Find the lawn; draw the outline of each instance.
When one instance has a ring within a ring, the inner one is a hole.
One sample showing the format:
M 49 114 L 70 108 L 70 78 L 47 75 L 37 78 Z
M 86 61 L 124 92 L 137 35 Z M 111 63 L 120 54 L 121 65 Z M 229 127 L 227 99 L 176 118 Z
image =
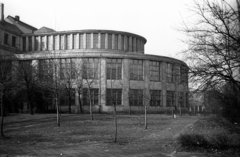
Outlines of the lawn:
M 169 115 L 156 115 L 158 114 L 148 115 L 148 130 L 144 129 L 144 115 L 118 115 L 118 134 L 117 143 L 114 143 L 114 133 L 115 131 L 113 117 L 112 115 L 96 114 L 93 121 L 90 120 L 90 116 L 86 114 L 85 115 L 75 114 L 62 114 L 61 119 L 61 125 L 59 128 L 56 123 L 56 116 L 53 114 L 37 114 L 35 115 L 19 114 L 17 115 L 11 115 L 5 118 L 4 133 L 8 138 L 1 139 L 1 144 L 17 144 L 28 145 L 53 146 L 88 145 L 94 147 L 99 147 L 107 149 L 143 150 L 142 151 L 148 150 L 155 151 L 164 150 L 170 152 L 175 149 L 172 144 L 174 140 L 188 125 L 193 123 L 198 120 L 199 117 L 189 116 L 184 116 L 174 119 Z

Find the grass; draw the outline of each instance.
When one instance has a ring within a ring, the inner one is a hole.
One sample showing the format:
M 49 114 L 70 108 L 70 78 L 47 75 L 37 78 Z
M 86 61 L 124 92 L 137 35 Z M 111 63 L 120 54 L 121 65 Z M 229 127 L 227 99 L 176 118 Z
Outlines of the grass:
M 234 154 L 240 154 L 240 125 L 236 123 L 234 124 L 231 123 L 224 119 L 220 117 L 210 116 L 212 117 L 205 117 L 200 119 L 195 123 L 187 128 L 186 129 L 179 137 L 178 139 L 179 145 L 180 143 L 179 151 L 196 151 L 212 153 Z
M 172 119 L 172 116 L 168 115 L 148 115 L 148 129 L 144 130 L 144 116 L 134 115 L 118 115 L 118 136 L 117 143 L 114 143 L 114 124 L 112 115 L 94 115 L 95 120 L 91 121 L 89 115 L 62 114 L 61 119 L 61 126 L 57 127 L 55 114 L 32 115 L 34 116 L 24 114 L 24 115 L 18 114 L 20 115 L 12 115 L 5 118 L 4 133 L 8 138 L 1 139 L 0 144 L 20 144 L 27 145 L 50 146 L 65 146 L 88 145 L 95 147 L 100 147 L 104 149 L 138 150 L 147 150 L 158 151 L 170 143 L 172 143 L 173 138 L 175 135 L 180 133 L 184 126 L 196 121 L 197 117 L 191 117 L 187 116 L 175 119 Z M 175 148 L 168 147 L 166 150 L 170 151 Z

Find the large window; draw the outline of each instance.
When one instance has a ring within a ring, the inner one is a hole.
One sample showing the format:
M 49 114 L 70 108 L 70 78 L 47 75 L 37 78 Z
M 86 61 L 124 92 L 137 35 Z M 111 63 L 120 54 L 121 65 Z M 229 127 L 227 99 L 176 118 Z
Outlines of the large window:
M 153 81 L 160 81 L 160 62 L 150 61 L 150 80 Z
M 86 34 L 86 48 L 89 49 L 91 48 L 91 34 Z
M 174 76 L 173 69 L 173 64 L 169 63 L 167 63 L 167 78 L 166 79 L 168 83 L 173 83 L 173 77 L 174 79 L 173 74 Z
M 26 37 L 23 37 L 22 40 L 22 45 L 23 43 L 22 47 L 23 51 L 26 51 Z
M 29 46 L 28 50 L 31 51 L 32 51 L 32 37 L 28 37 L 29 45 L 27 46 Z
M 115 80 L 119 80 L 122 79 L 122 60 L 120 59 L 107 59 L 107 79 Z
M 188 72 L 187 67 L 183 66 L 181 66 L 180 69 L 180 84 L 188 83 Z
M 16 37 L 14 36 L 12 36 L 12 46 L 15 47 L 16 47 Z
M 178 106 L 184 107 L 184 93 L 183 92 L 179 92 L 178 95 Z
M 118 47 L 118 34 L 115 34 L 114 37 L 114 49 L 116 49 L 117 51 Z
M 84 45 L 83 42 L 83 34 L 80 34 L 79 36 L 79 40 L 80 44 L 79 42 L 79 48 L 81 49 L 85 48 L 82 46 Z
M 108 49 L 112 49 L 112 34 L 108 34 Z
M 52 80 L 53 78 L 53 61 L 51 60 L 39 60 L 39 78 L 42 80 Z
M 172 107 L 175 106 L 174 103 L 175 102 L 174 99 L 175 98 L 174 95 L 174 91 L 167 91 L 167 102 L 166 106 L 168 107 Z
M 90 102 L 91 100 L 91 104 L 94 105 L 98 105 L 99 103 L 99 98 L 98 100 L 99 93 L 99 89 L 93 88 L 92 89 L 84 88 L 83 91 L 83 105 L 85 105 L 90 106 Z M 89 94 L 90 91 L 90 96 Z
M 63 79 L 75 79 L 76 75 L 75 77 L 76 73 L 75 75 L 76 72 L 75 59 L 61 59 L 60 62 L 60 78 Z
M 161 90 L 150 90 L 151 98 L 150 102 L 150 106 L 161 106 Z
M 8 42 L 9 38 L 9 35 L 6 33 L 4 33 L 4 43 L 5 45 L 9 45 L 9 40 Z
M 84 58 L 83 61 L 83 79 L 97 79 L 98 77 L 98 69 L 100 65 L 99 64 L 99 59 L 97 58 Z
M 130 80 L 143 80 L 143 61 L 141 60 L 130 60 Z
M 105 105 L 110 106 L 114 104 L 117 105 L 121 105 L 122 103 L 122 89 L 107 89 L 106 92 L 106 96 L 107 104 Z
M 100 47 L 97 45 L 99 45 L 98 42 L 98 34 L 93 34 L 93 48 L 96 49 Z
M 129 92 L 129 104 L 132 106 L 142 106 L 143 104 L 143 90 L 139 89 L 130 89 Z
M 121 47 L 118 49 L 124 50 L 124 37 L 125 36 L 121 35 Z
M 105 49 L 105 42 L 106 38 L 105 40 L 105 34 L 101 34 L 101 49 Z

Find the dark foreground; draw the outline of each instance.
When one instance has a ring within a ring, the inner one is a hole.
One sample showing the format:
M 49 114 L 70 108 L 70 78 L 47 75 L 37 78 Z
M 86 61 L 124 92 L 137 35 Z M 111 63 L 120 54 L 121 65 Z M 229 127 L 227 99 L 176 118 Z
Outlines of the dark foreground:
M 213 156 L 215 155 L 185 153 L 176 151 L 177 146 L 176 139 L 179 135 L 185 131 L 197 121 L 201 117 L 187 116 L 179 117 L 173 120 L 171 116 L 161 115 L 148 115 L 148 129 L 144 130 L 144 117 L 137 115 L 127 116 L 129 115 L 120 115 L 118 118 L 118 134 L 117 143 L 114 143 L 114 134 L 115 130 L 112 115 L 94 115 L 95 120 L 91 121 L 89 115 L 62 115 L 61 120 L 61 126 L 57 128 L 55 115 L 36 115 L 32 116 L 28 115 L 13 115 L 6 117 L 4 128 L 4 132 L 7 138 L 2 138 L 0 144 L 0 155 L 4 156 L 66 156 L 144 156 L 190 156 L 194 155 L 201 156 Z

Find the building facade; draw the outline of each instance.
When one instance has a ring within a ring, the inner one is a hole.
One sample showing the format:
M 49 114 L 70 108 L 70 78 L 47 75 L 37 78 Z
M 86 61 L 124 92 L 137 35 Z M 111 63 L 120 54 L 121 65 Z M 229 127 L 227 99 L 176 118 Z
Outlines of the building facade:
M 13 65 L 18 65 L 22 62 L 27 62 L 35 68 L 41 81 L 48 77 L 50 72 L 55 70 L 56 75 L 52 75 L 53 79 L 59 79 L 60 82 L 68 79 L 68 88 L 72 89 L 72 96 L 71 100 L 65 95 L 60 96 L 60 102 L 62 107 L 66 106 L 67 101 L 71 101 L 72 105 L 72 110 L 79 111 L 79 105 L 83 105 L 84 110 L 89 110 L 90 101 L 94 111 L 100 111 L 107 112 L 113 110 L 113 103 L 117 106 L 117 111 L 129 111 L 129 109 L 136 112 L 141 111 L 144 105 L 149 106 L 149 111 L 158 112 L 170 110 L 174 107 L 180 108 L 187 110 L 188 104 L 188 66 L 182 61 L 173 58 L 161 56 L 145 54 L 144 47 L 147 41 L 144 37 L 132 33 L 109 30 L 87 30 L 65 31 L 58 31 L 45 27 L 37 29 L 21 21 L 19 16 L 14 17 L 10 16 L 4 19 L 4 8 L 2 3 L 1 6 L 0 37 L 1 54 L 13 55 L 17 60 L 13 60 Z M 79 88 L 82 92 L 77 92 Z

